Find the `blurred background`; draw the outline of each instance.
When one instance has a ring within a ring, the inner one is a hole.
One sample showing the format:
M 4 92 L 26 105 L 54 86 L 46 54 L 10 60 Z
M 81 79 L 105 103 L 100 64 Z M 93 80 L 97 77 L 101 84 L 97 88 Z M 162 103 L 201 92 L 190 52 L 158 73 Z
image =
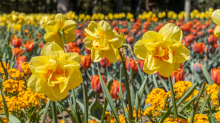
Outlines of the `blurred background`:
M 13 10 L 18 12 L 31 13 L 65 13 L 71 10 L 78 14 L 82 13 L 91 15 L 94 13 L 101 13 L 105 14 L 112 13 L 119 13 L 123 12 L 127 13 L 129 12 L 135 15 L 136 15 L 145 11 L 152 11 L 156 12 L 163 11 L 169 11 L 171 10 L 177 13 L 184 10 L 186 11 L 186 9 L 190 10 L 197 9 L 200 11 L 204 11 L 211 7 L 214 9 L 219 8 L 220 8 L 220 0 L 0 0 L 0 14 L 5 13 L 11 13 Z

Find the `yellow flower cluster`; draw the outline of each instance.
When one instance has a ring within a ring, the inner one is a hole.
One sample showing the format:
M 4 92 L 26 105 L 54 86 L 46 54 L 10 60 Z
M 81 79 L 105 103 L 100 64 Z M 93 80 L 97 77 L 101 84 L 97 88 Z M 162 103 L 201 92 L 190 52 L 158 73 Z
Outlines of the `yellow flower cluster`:
M 7 123 L 7 122 L 6 118 L 0 116 L 1 120 L 2 118 L 3 123 Z
M 157 88 L 159 89 L 154 89 L 149 93 L 151 94 L 147 95 L 146 104 L 149 105 L 150 103 L 150 107 L 147 107 L 146 110 L 145 110 L 143 115 L 147 115 L 146 114 L 155 116 L 159 116 L 161 113 L 160 111 L 162 110 L 165 102 L 166 96 L 167 95 L 165 91 L 163 89 Z
M 140 118 L 143 113 L 144 112 L 139 109 L 138 110 L 138 119 L 140 119 Z M 134 106 L 133 112 L 133 116 L 135 119 L 136 115 L 136 108 Z M 129 110 L 129 107 L 126 108 L 127 114 Z
M 165 123 L 188 123 L 185 119 L 177 118 L 166 118 L 164 122 Z
M 211 18 L 211 16 L 214 10 L 212 9 L 214 8 L 209 8 L 208 10 L 204 12 L 200 12 L 196 9 L 193 10 L 190 14 L 191 19 L 196 18 L 201 19 L 206 18 L 208 18 L 206 19 Z
M 15 91 L 15 93 L 22 92 L 20 91 L 24 90 L 25 86 L 25 82 L 22 80 L 17 80 L 9 79 L 4 82 L 3 83 L 4 89 L 3 87 L 3 92 L 6 91 L 8 95 L 9 93 L 13 94 Z
M 34 93 L 28 88 L 25 90 L 21 90 L 23 91 L 19 92 L 17 96 L 13 96 L 10 98 L 5 96 L 6 103 L 9 111 L 10 112 L 16 111 L 15 112 L 22 110 L 20 109 L 26 109 L 28 107 L 35 106 L 40 107 L 40 101 L 43 100 L 47 102 L 48 101 L 48 97 L 47 99 L 44 94 L 38 94 Z M 3 105 L 4 104 L 0 103 L 0 112 L 3 111 Z M 0 97 L 0 101 L 2 102 L 2 97 Z
M 220 107 L 217 108 L 218 112 L 214 115 L 217 121 L 220 122 Z
M 23 62 L 21 68 L 25 75 L 26 74 L 27 74 L 31 72 L 29 67 L 29 63 L 27 62 Z
M 208 94 L 206 95 L 211 94 L 210 98 L 211 98 L 212 101 L 214 106 L 218 106 L 219 102 L 218 104 L 218 94 L 219 86 L 218 85 L 214 83 L 213 85 L 209 85 L 207 89 L 204 91 Z
M 13 68 L 11 69 L 10 69 L 7 71 L 10 77 L 11 78 L 19 80 L 20 79 L 23 77 L 23 73 L 18 70 L 14 68 Z M 6 79 L 6 77 L 4 74 L 3 79 Z
M 99 123 L 94 119 L 89 121 L 87 122 L 89 123 Z M 63 123 L 65 122 L 61 122 L 59 123 Z
M 10 66 L 8 62 L 6 65 L 6 62 L 2 62 L 5 69 L 8 70 Z M 0 62 L 0 73 L 4 73 L 4 70 Z
M 120 123 L 126 123 L 126 121 L 124 117 L 125 116 L 119 115 L 119 117 Z M 106 111 L 105 112 L 105 120 L 109 120 L 110 116 L 110 112 Z M 110 121 L 110 123 L 116 123 L 116 121 L 114 117 L 112 117 Z M 97 121 L 96 120 L 93 120 L 89 121 L 89 123 L 97 123 Z
M 194 117 L 194 123 L 210 123 L 208 119 L 208 116 L 204 114 L 196 114 Z M 190 118 L 189 116 L 188 122 L 190 122 Z
M 175 83 L 173 87 L 174 87 L 174 92 L 176 95 L 175 94 L 175 99 L 179 99 L 186 91 L 188 89 L 192 86 L 192 83 L 189 81 L 179 81 Z M 192 97 L 196 96 L 199 92 L 198 90 L 194 90 L 194 92 L 184 101 L 189 101 Z M 168 95 L 169 93 L 169 97 L 171 97 L 171 94 L 169 90 Z

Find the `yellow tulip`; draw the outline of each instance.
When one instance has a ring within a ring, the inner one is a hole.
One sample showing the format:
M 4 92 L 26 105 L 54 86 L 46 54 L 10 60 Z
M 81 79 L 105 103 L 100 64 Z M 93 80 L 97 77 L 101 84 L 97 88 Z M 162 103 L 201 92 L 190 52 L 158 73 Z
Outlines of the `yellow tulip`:
M 50 20 L 47 22 L 45 27 L 44 28 L 46 32 L 46 34 L 44 36 L 44 40 L 47 42 L 54 42 L 58 44 L 61 48 L 64 48 L 64 43 L 62 39 L 62 36 L 58 33 L 61 31 L 63 31 L 64 39 L 65 39 L 65 43 L 71 42 L 71 41 L 75 40 L 75 32 L 74 32 L 76 28 L 76 23 L 72 20 L 66 20 L 62 14 L 57 14 L 54 20 Z
M 33 74 L 31 76 L 28 81 L 28 86 L 31 90 L 32 91 L 39 94 L 44 94 L 53 101 L 56 101 L 64 99 L 67 95 L 70 89 L 73 89 L 80 85 L 82 81 L 82 77 L 80 69 L 80 57 L 77 53 L 73 52 L 69 53 L 65 53 L 61 47 L 55 43 L 51 42 L 42 47 L 41 56 L 37 56 L 32 58 L 29 64 L 30 69 Z
M 122 36 L 120 36 L 114 29 L 112 32 L 111 27 L 108 22 L 101 20 L 98 24 L 94 21 L 91 21 L 89 25 L 88 24 L 88 29 L 85 29 L 86 33 L 86 37 L 87 36 L 83 41 L 85 43 L 85 47 L 91 50 L 91 58 L 94 62 L 98 62 L 99 61 L 104 57 L 106 56 L 106 57 L 110 62 L 115 63 L 119 58 L 118 47 L 119 49 L 122 45 L 123 41 Z
M 217 27 L 215 29 L 214 34 L 218 37 L 220 38 L 220 9 L 218 9 L 214 11 L 211 16 L 212 20 L 217 24 Z
M 144 66 L 143 70 L 148 74 L 152 74 L 158 72 L 163 76 L 165 77 L 169 77 L 172 73 L 173 71 L 178 69 L 180 67 L 180 63 L 184 62 L 190 58 L 190 52 L 185 46 L 181 44 L 182 34 L 182 29 L 178 27 L 173 24 L 169 23 L 168 23 L 160 29 L 158 33 L 153 31 L 149 31 L 144 34 L 141 40 L 137 41 L 134 46 L 134 52 L 137 57 L 141 59 L 145 60 Z

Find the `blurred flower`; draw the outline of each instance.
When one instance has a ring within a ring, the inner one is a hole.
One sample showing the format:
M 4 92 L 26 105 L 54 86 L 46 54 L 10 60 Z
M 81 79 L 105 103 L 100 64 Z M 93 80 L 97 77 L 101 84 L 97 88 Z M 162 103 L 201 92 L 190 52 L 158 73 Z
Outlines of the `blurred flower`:
M 218 39 L 214 34 L 210 34 L 208 38 L 207 37 L 207 42 L 210 44 L 215 44 L 216 43 Z
M 24 46 L 29 53 L 33 51 L 32 50 L 35 48 L 35 44 L 32 42 L 27 42 Z
M 185 79 L 185 76 L 184 69 L 179 69 L 175 71 L 174 70 L 172 76 L 171 76 L 173 80 L 173 77 L 175 77 L 175 82 L 181 81 Z
M 138 63 L 142 71 L 143 71 L 144 66 L 144 62 L 146 61 L 142 60 L 137 60 Z
M 119 58 L 118 48 L 122 46 L 123 41 L 121 36 L 114 30 L 112 32 L 111 27 L 106 21 L 101 21 L 97 24 L 95 21 L 91 21 L 89 25 L 88 24 L 88 29 L 85 29 L 86 33 L 86 37 L 87 36 L 83 41 L 85 43 L 85 47 L 91 50 L 91 58 L 94 62 L 98 62 L 104 57 L 105 57 L 112 63 L 116 63 Z
M 44 45 L 44 43 L 42 41 L 40 44 L 39 42 L 39 48 L 40 46 L 41 50 Z
M 197 73 L 201 74 L 203 72 L 202 69 L 201 63 L 195 63 L 194 65 L 194 69 Z
M 12 54 L 16 55 L 14 56 L 17 57 L 23 53 L 25 51 L 23 49 L 17 48 L 12 48 Z
M 208 116 L 204 114 L 195 114 L 194 119 L 194 123 L 210 123 L 209 120 Z M 189 123 L 191 118 L 191 117 L 189 117 L 188 120 Z
M 39 94 L 43 93 L 49 98 L 53 101 L 57 101 L 65 98 L 67 95 L 70 89 L 73 89 L 80 85 L 82 81 L 82 77 L 80 69 L 79 71 L 80 65 L 80 60 L 81 62 L 80 56 L 76 53 L 65 53 L 61 47 L 57 44 L 53 42 L 45 44 L 41 51 L 41 56 L 37 56 L 32 58 L 29 64 L 31 72 L 33 73 L 29 79 L 28 82 L 28 86 L 31 90 L 32 91 Z
M 207 56 L 210 52 L 210 51 L 209 47 L 205 47 L 204 52 Z
M 47 22 L 45 27 L 44 28 L 46 32 L 46 34 L 44 36 L 44 40 L 47 42 L 56 42 L 63 50 L 64 46 L 64 42 L 61 36 L 62 35 L 58 33 L 61 31 L 63 31 L 63 33 L 66 45 L 69 42 L 73 41 L 76 37 L 74 32 L 76 28 L 76 23 L 72 20 L 66 20 L 66 19 L 63 14 L 58 14 L 56 15 L 54 20 L 50 20 Z
M 91 50 L 87 49 L 89 48 L 84 47 L 86 52 L 89 54 L 91 54 Z
M 80 39 L 77 39 L 76 43 L 78 47 L 82 46 L 83 41 L 80 37 Z
M 111 62 L 105 57 L 103 58 L 99 61 L 100 64 L 103 68 L 108 67 L 110 66 Z
M 27 61 L 26 56 L 23 55 L 17 58 L 15 63 L 17 64 L 15 65 L 19 65 L 19 64 Z
M 127 37 L 126 41 L 127 41 L 128 44 L 133 44 L 134 38 L 132 37 Z
M 202 37 L 204 34 L 204 32 L 202 31 L 198 32 L 197 31 L 197 35 L 200 37 Z
M 145 60 L 144 68 L 144 72 L 148 74 L 152 74 L 158 72 L 163 76 L 165 77 L 169 77 L 173 72 L 173 71 L 178 69 L 181 63 L 189 59 L 190 57 L 190 52 L 185 46 L 181 44 L 182 34 L 182 29 L 178 27 L 173 24 L 169 23 L 164 26 L 160 29 L 158 33 L 151 31 L 146 32 L 143 36 L 141 40 L 137 41 L 135 45 L 134 46 L 134 52 L 137 57 L 141 59 Z
M 213 81 L 218 85 L 219 85 L 220 79 L 220 67 L 216 68 L 211 69 L 211 70 L 210 74 Z
M 103 92 L 100 81 L 99 75 L 92 76 L 91 74 L 91 85 L 95 93 L 102 93 Z M 105 80 L 104 75 L 102 75 L 102 78 L 104 81 L 106 85 L 106 78 Z
M 113 84 L 110 90 L 110 94 L 113 99 L 120 99 L 120 98 L 117 93 L 119 93 L 119 81 L 115 80 L 113 80 Z M 124 87 L 124 83 L 122 83 L 122 93 L 124 93 L 125 88 Z
M 126 61 L 126 68 L 129 72 L 131 67 L 134 75 L 138 70 L 137 66 L 135 62 L 135 60 L 134 60 L 130 58 L 130 59 Z
M 13 38 L 12 41 L 12 45 L 15 47 L 20 47 L 22 43 L 22 42 L 21 38 Z
M 90 66 L 92 62 L 91 59 L 91 55 L 86 55 L 82 56 L 81 54 L 80 58 L 81 56 L 81 64 L 80 62 L 81 68 L 84 68 L 82 69 L 87 70 Z
M 204 51 L 205 45 L 206 44 L 202 42 L 200 43 L 195 43 L 194 41 L 193 45 L 193 49 L 195 53 L 196 53 L 202 54 Z
M 176 118 L 166 118 L 164 121 L 164 123 L 188 123 L 188 121 L 184 120 L 186 119 Z

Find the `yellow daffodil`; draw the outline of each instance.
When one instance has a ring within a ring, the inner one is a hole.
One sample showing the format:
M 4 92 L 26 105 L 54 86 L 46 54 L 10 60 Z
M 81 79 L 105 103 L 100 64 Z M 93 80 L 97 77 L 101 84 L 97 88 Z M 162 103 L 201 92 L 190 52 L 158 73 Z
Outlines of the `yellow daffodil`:
M 67 95 L 70 89 L 73 89 L 80 85 L 82 81 L 82 76 L 80 70 L 80 56 L 76 53 L 75 52 L 67 53 L 66 54 L 60 46 L 53 42 L 49 42 L 51 43 L 48 43 L 43 47 L 41 52 L 41 56 L 37 56 L 32 58 L 29 64 L 31 72 L 33 73 L 31 77 L 29 78 L 28 82 L 28 86 L 31 90 L 32 91 L 39 94 L 44 94 L 53 101 L 57 101 L 65 98 Z
M 169 77 L 172 73 L 173 71 L 178 69 L 180 67 L 180 63 L 184 62 L 190 58 L 190 52 L 185 46 L 181 44 L 182 34 L 182 29 L 178 27 L 173 24 L 169 23 L 168 23 L 160 29 L 158 33 L 153 31 L 149 31 L 144 34 L 141 40 L 138 41 L 134 46 L 134 52 L 137 57 L 145 60 L 144 66 L 143 70 L 148 74 L 152 74 L 158 72 L 163 76 L 165 77 Z
M 220 9 L 218 9 L 213 12 L 211 17 L 213 21 L 217 24 L 217 28 L 216 26 L 214 33 L 217 37 L 220 37 Z
M 87 36 L 83 41 L 85 43 L 85 47 L 91 50 L 91 58 L 94 62 L 98 62 L 99 61 L 104 57 L 106 56 L 106 57 L 110 62 L 115 63 L 119 58 L 118 48 L 122 46 L 123 41 L 122 36 L 118 34 L 115 30 L 113 31 L 112 32 L 111 27 L 108 22 L 104 21 L 100 21 L 98 24 L 94 21 L 91 21 L 89 25 L 88 24 L 88 29 L 85 29 L 86 33 L 86 37 Z
M 54 20 L 49 20 L 46 25 L 44 29 L 45 29 L 46 33 L 44 36 L 45 41 L 48 42 L 55 42 L 62 48 L 64 48 L 64 43 L 62 39 L 62 36 L 58 33 L 61 31 L 62 31 L 64 36 L 65 42 L 66 43 L 73 41 L 75 38 L 76 37 L 74 32 L 76 28 L 76 23 L 72 20 L 66 20 L 66 18 L 61 14 L 57 14 Z

